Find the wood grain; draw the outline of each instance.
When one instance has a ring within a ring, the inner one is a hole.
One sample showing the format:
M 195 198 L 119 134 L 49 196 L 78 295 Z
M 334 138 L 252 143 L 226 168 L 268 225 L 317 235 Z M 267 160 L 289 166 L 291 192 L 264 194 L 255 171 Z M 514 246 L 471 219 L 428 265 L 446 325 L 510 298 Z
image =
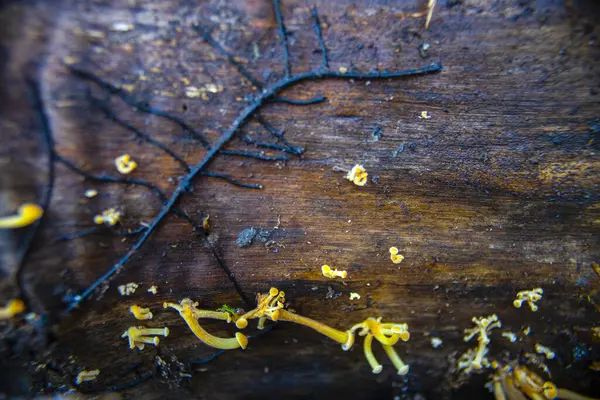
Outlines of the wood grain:
M 134 375 L 118 376 L 139 361 L 138 373 L 155 372 L 154 379 L 122 393 L 127 398 L 256 398 L 263 397 L 406 398 L 492 398 L 483 387 L 488 373 L 465 380 L 452 373 L 454 359 L 472 346 L 461 339 L 473 316 L 498 314 L 504 330 L 519 333 L 530 326 L 532 334 L 513 344 L 494 331 L 489 356 L 501 360 L 515 359 L 539 342 L 556 349 L 557 359 L 547 362 L 556 384 L 590 395 L 600 392 L 597 373 L 587 368 L 600 350 L 589 329 L 598 324 L 600 278 L 590 266 L 599 260 L 599 184 L 598 127 L 600 90 L 599 9 L 593 1 L 441 1 L 426 32 L 422 20 L 402 17 L 422 10 L 425 4 L 411 0 L 361 3 L 317 0 L 332 69 L 407 69 L 441 61 L 445 68 L 440 74 L 404 79 L 366 82 L 330 79 L 288 88 L 285 97 L 307 99 L 322 93 L 328 102 L 312 106 L 268 105 L 260 112 L 272 125 L 285 130 L 289 141 L 306 149 L 304 156 L 277 164 L 221 155 L 209 168 L 265 187 L 259 191 L 239 188 L 217 179 L 199 178 L 179 206 L 199 222 L 209 214 L 212 227 L 208 238 L 250 299 L 274 286 L 284 290 L 295 311 L 343 330 L 371 315 L 409 324 L 411 340 L 396 347 L 412 369 L 406 378 L 398 377 L 386 361 L 382 375 L 372 375 L 359 347 L 344 353 L 337 344 L 305 328 L 283 323 L 252 341 L 246 351 L 230 351 L 205 364 L 185 368 L 180 365 L 209 356 L 213 352 L 196 340 L 176 313 L 162 311 L 162 302 L 191 297 L 209 310 L 223 304 L 244 307 L 200 235 L 181 219 L 172 215 L 104 292 L 64 319 L 59 316 L 66 288 L 79 292 L 110 267 L 131 245 L 133 238 L 95 236 L 59 243 L 52 238 L 91 226 L 94 214 L 114 205 L 125 211 L 122 226 L 129 229 L 153 218 L 162 204 L 146 188 L 88 183 L 59 165 L 56 191 L 43 233 L 26 265 L 27 287 L 35 313 L 48 313 L 53 333 L 49 353 L 4 358 L 4 368 L 31 367 L 30 360 L 49 360 L 58 368 L 48 378 L 52 387 L 69 384 L 81 369 L 101 369 L 100 379 L 85 388 L 91 390 L 129 381 Z M 22 76 L 32 74 L 40 81 L 58 152 L 89 172 L 114 174 L 113 158 L 128 151 L 141 164 L 133 176 L 153 182 L 170 194 L 184 170 L 177 163 L 104 117 L 86 98 L 87 88 L 100 97 L 98 88 L 68 74 L 64 58 L 116 85 L 125 85 L 141 99 L 177 115 L 214 140 L 234 121 L 252 90 L 231 65 L 191 29 L 192 22 L 212 28 L 214 38 L 239 57 L 249 71 L 271 83 L 283 76 L 282 53 L 270 1 L 187 3 L 155 0 L 146 2 L 86 1 L 8 3 L 0 9 L 3 84 L 0 112 L 1 212 L 8 213 L 24 201 L 36 201 L 46 182 L 45 155 Z M 283 1 L 294 74 L 320 66 L 310 13 L 313 2 Z M 115 97 L 109 101 L 119 116 L 184 156 L 189 164 L 197 163 L 206 152 L 171 122 L 135 111 Z M 136 322 L 126 310 L 133 303 L 151 307 L 156 316 L 147 326 L 168 326 L 172 332 L 156 350 L 130 351 L 119 335 Z M 2 303 L 14 295 L 15 254 L 20 233 L 1 232 Z M 517 291 L 537 287 L 545 289 L 537 314 L 511 305 Z M 240 249 L 234 240 L 247 227 L 274 229 L 269 247 L 259 241 Z M 353 186 L 334 167 L 348 168 L 357 163 L 364 165 L 371 179 L 365 187 Z M 222 85 L 223 91 L 208 94 L 208 99 L 185 97 L 185 87 L 210 84 Z M 345 282 L 326 280 L 319 271 L 323 263 L 349 271 Z M 128 281 L 142 284 L 133 298 L 120 297 L 115 287 Z M 224 324 L 208 322 L 207 329 L 224 337 L 235 332 Z M 389 260 L 388 247 L 399 247 L 406 260 L 397 266 Z M 31 374 L 32 390 L 41 390 L 42 372 Z M 429 336 L 442 337 L 444 345 L 433 350 Z M 86 188 L 99 190 L 96 199 L 82 196 Z M 115 31 L 115 23 L 132 24 L 132 30 Z M 260 127 L 252 122 L 244 131 L 259 135 Z M 424 59 L 418 48 L 424 42 L 431 44 Z M 342 296 L 327 300 L 328 285 Z M 145 292 L 153 284 L 160 288 L 157 297 Z M 228 149 L 248 149 L 237 139 Z M 157 353 L 169 366 L 157 369 Z M 349 292 L 359 292 L 361 300 L 349 301 Z M 383 134 L 377 141 L 372 134 L 378 126 Z M 418 118 L 426 110 L 432 119 Z

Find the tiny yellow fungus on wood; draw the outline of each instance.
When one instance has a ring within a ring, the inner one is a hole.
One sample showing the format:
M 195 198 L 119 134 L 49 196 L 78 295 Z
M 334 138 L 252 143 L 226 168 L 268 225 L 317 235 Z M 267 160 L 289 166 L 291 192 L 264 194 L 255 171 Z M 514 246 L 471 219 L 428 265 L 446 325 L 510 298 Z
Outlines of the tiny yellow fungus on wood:
M 136 319 L 141 320 L 148 320 L 152 319 L 153 315 L 149 308 L 144 308 L 137 305 L 132 305 L 129 310 L 133 314 Z
M 344 270 L 340 271 L 336 269 L 330 269 L 332 268 L 328 265 L 322 265 L 321 269 L 323 276 L 327 277 L 332 279 L 338 277 L 345 279 L 347 276 L 347 271 Z
M 0 308 L 0 320 L 9 319 L 25 311 L 25 305 L 23 301 L 19 299 L 11 299 L 6 306 Z
M 600 327 L 592 327 L 592 332 L 595 337 L 600 338 Z
M 114 226 L 119 222 L 121 217 L 121 213 L 114 208 L 110 208 L 102 212 L 102 214 L 96 215 L 94 218 L 94 222 L 97 224 L 104 224 L 108 226 Z
M 124 285 L 122 285 L 118 286 L 118 290 L 121 295 L 124 296 L 128 296 L 133 294 L 139 286 L 137 283 L 131 282 Z
M 283 308 L 285 301 L 285 292 L 284 292 L 272 287 L 267 295 L 261 294 L 257 294 L 257 306 L 255 309 L 251 310 L 239 317 L 236 321 L 236 326 L 240 329 L 244 329 L 247 325 L 249 319 L 267 317 L 273 321 L 278 321 L 280 312 Z
M 438 337 L 432 337 L 431 340 L 431 344 L 433 348 L 437 348 L 440 347 L 443 343 L 442 339 Z
M 459 360 L 459 370 L 464 370 L 463 372 L 468 374 L 471 370 L 476 369 L 478 370 L 490 363 L 483 359 L 488 351 L 487 346 L 490 342 L 489 335 L 492 329 L 501 327 L 501 323 L 495 314 L 487 317 L 473 317 L 472 320 L 475 325 L 475 328 L 465 329 L 464 332 L 464 341 L 469 342 L 473 337 L 478 336 L 478 347 L 475 349 L 471 349 L 462 356 Z
M 351 292 L 349 296 L 349 299 L 352 300 L 357 300 L 361 298 L 361 297 L 358 293 L 354 292 Z
M 150 287 L 147 291 L 155 295 L 158 293 L 158 287 L 154 285 Z
M 538 310 L 538 306 L 535 303 L 542 299 L 543 292 L 543 288 L 535 288 L 531 290 L 526 290 L 518 292 L 516 298 L 513 302 L 514 308 L 519 308 L 522 306 L 523 302 L 527 302 L 532 312 L 536 312 Z
M 517 335 L 515 333 L 511 332 L 504 332 L 503 331 L 502 336 L 506 338 L 511 342 L 516 342 L 518 339 Z
M 537 343 L 536 342 L 535 349 L 538 354 L 544 354 L 546 358 L 550 360 L 555 358 L 556 355 L 554 351 L 550 348 L 539 343 Z
M 29 203 L 25 203 L 19 207 L 16 215 L 0 217 L 0 228 L 6 229 L 11 228 L 21 228 L 30 225 L 42 217 L 43 213 L 43 209 L 38 205 Z
M 128 154 L 124 154 L 120 156 L 116 158 L 115 157 L 114 163 L 119 173 L 124 174 L 128 174 L 132 172 L 136 167 L 137 169 L 137 163 L 130 158 L 132 157 Z
M 91 198 L 95 197 L 98 193 L 97 190 L 93 189 L 87 189 L 84 194 L 86 198 Z
M 92 370 L 90 371 L 84 370 L 79 373 L 76 378 L 75 383 L 76 385 L 80 385 L 84 382 L 86 382 L 96 380 L 101 370 L 97 369 L 96 370 Z
M 213 83 L 209 83 L 205 85 L 205 89 L 209 92 L 212 93 L 217 93 L 222 91 L 223 90 L 223 86 L 221 85 L 217 85 Z
M 245 349 L 248 343 L 247 337 L 238 331 L 235 335 L 235 338 L 222 338 L 214 336 L 203 329 L 198 322 L 198 318 L 209 318 L 223 320 L 230 322 L 233 316 L 226 312 L 222 312 L 206 310 L 201 310 L 197 308 L 198 303 L 194 302 L 190 299 L 186 298 L 181 301 L 180 304 L 168 303 L 166 302 L 163 304 L 164 308 L 172 308 L 177 310 L 195 336 L 204 343 L 212 347 L 227 350 L 239 348 Z
M 425 29 L 428 29 L 428 27 L 430 23 L 434 9 L 437 2 L 437 0 L 429 0 L 428 2 L 426 19 L 425 24 Z
M 365 169 L 362 165 L 357 164 L 347 173 L 346 178 L 353 183 L 358 186 L 364 186 L 367 182 L 368 174 Z
M 422 119 L 430 119 L 432 118 L 430 114 L 426 111 L 421 111 L 419 118 Z
M 123 333 L 121 337 L 123 338 L 127 337 L 129 341 L 129 346 L 131 350 L 136 346 L 139 350 L 143 350 L 146 344 L 151 344 L 155 346 L 159 345 L 159 338 L 156 336 L 159 335 L 166 337 L 171 333 L 167 327 L 163 328 L 155 328 L 135 327 L 133 326 Z
M 196 87 L 192 86 L 189 86 L 185 88 L 185 95 L 189 98 L 197 98 L 201 96 L 202 92 L 201 90 Z
M 391 259 L 394 264 L 398 264 L 402 262 L 404 258 L 404 256 L 400 254 L 397 253 L 399 253 L 399 249 L 395 247 L 390 247 L 389 250 Z
M 383 367 L 376 359 L 372 351 L 372 345 L 373 335 L 367 334 L 364 340 L 364 354 L 366 359 L 372 369 L 372 373 L 377 374 L 382 371 Z
M 205 231 L 209 231 L 210 229 L 210 224 L 209 220 L 210 216 L 208 214 L 207 216 L 203 218 L 202 223 L 203 228 Z
M 600 265 L 599 265 L 596 263 L 592 263 L 591 265 L 593 269 L 598 276 L 600 276 Z
M 340 67 L 339 68 L 339 72 L 343 74 L 345 74 L 349 71 L 348 70 L 346 67 L 342 66 Z

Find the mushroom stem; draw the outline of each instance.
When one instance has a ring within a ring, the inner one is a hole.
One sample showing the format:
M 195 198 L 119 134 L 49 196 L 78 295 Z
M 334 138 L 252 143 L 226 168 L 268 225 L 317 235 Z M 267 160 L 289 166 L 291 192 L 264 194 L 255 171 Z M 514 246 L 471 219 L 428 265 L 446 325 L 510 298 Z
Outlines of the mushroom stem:
M 26 203 L 19 207 L 16 215 L 8 216 L 4 217 L 0 217 L 0 228 L 6 229 L 7 228 L 19 228 L 27 226 L 33 223 L 43 216 L 43 210 L 39 205 Z
M 5 307 L 0 307 L 0 320 L 13 318 L 17 314 L 21 313 L 25 311 L 25 305 L 22 300 L 18 299 L 11 299 Z
M 372 351 L 372 345 L 373 335 L 369 334 L 364 338 L 364 353 L 367 360 L 372 369 L 373 374 L 377 374 L 382 371 L 383 367 L 377 360 L 374 355 Z
M 352 340 L 348 337 L 351 335 L 347 332 L 343 332 L 324 324 L 306 317 L 301 316 L 287 311 L 282 308 L 279 312 L 279 320 L 291 322 L 306 326 L 318 332 L 343 345 L 346 345 Z M 344 348 L 345 351 L 353 345 L 351 343 L 348 348 Z
M 409 371 L 409 366 L 403 362 L 396 352 L 392 346 L 382 345 L 385 351 L 389 358 L 397 369 L 397 375 L 406 375 Z
M 181 311 L 178 310 L 181 316 L 198 339 L 209 346 L 226 350 L 235 349 L 239 347 L 245 349 L 248 342 L 246 336 L 240 333 L 236 333 L 236 338 L 220 338 L 212 335 L 203 329 L 198 322 L 196 315 L 196 312 L 200 312 L 202 310 L 193 310 L 189 304 L 184 303 L 181 307 Z M 169 306 L 168 303 L 164 303 L 165 307 Z M 227 313 L 219 313 L 223 315 Z

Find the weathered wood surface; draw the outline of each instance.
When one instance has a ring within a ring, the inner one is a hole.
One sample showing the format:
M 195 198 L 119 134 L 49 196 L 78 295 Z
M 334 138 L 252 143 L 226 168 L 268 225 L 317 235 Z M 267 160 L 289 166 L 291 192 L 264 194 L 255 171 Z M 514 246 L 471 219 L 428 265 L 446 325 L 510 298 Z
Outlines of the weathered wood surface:
M 397 377 L 387 361 L 382 375 L 371 374 L 359 344 L 350 352 L 342 352 L 337 344 L 305 328 L 284 323 L 252 341 L 246 351 L 231 351 L 208 363 L 179 370 L 177 365 L 206 357 L 214 352 L 196 340 L 176 313 L 162 310 L 162 302 L 191 297 L 208 309 L 225 303 L 242 308 L 243 304 L 199 235 L 186 222 L 171 215 L 101 297 L 95 296 L 65 319 L 59 319 L 65 287 L 79 292 L 110 267 L 133 244 L 133 238 L 94 236 L 56 244 L 52 238 L 91 226 L 93 215 L 107 207 L 123 207 L 123 227 L 137 227 L 140 220 L 150 222 L 161 206 L 155 195 L 143 188 L 89 183 L 58 165 L 56 188 L 44 230 L 27 262 L 25 276 L 34 312 L 49 312 L 54 329 L 49 352 L 2 360 L 12 370 L 30 360 L 51 360 L 50 385 L 69 384 L 80 369 L 101 369 L 100 379 L 87 387 L 88 391 L 127 382 L 136 375 L 118 376 L 139 361 L 138 372 L 155 371 L 155 379 L 123 392 L 124 396 L 151 398 L 299 398 L 315 394 L 337 398 L 438 398 L 492 397 L 483 387 L 488 374 L 476 375 L 457 391 L 452 359 L 474 345 L 462 342 L 462 332 L 474 316 L 498 314 L 504 329 L 519 333 L 528 325 L 533 333 L 514 344 L 494 332 L 489 355 L 500 360 L 513 359 L 539 342 L 556 349 L 557 359 L 548 362 L 554 382 L 586 394 L 600 393 L 598 373 L 587 368 L 600 354 L 589 328 L 599 323 L 594 305 L 600 280 L 590 265 L 599 260 L 599 184 L 598 129 L 591 120 L 600 117 L 599 9 L 593 1 L 440 1 L 428 32 L 422 29 L 423 20 L 401 17 L 424 9 L 423 1 L 388 1 L 361 3 L 317 0 L 333 69 L 406 69 L 441 61 L 444 72 L 424 77 L 379 81 L 322 80 L 291 88 L 284 95 L 304 99 L 323 93 L 329 101 L 314 106 L 269 105 L 261 112 L 274 126 L 284 129 L 291 142 L 307 149 L 305 155 L 282 164 L 220 156 L 209 168 L 265 187 L 261 191 L 238 188 L 219 180 L 199 178 L 179 206 L 198 221 L 210 214 L 210 240 L 249 298 L 274 286 L 285 290 L 291 306 L 300 313 L 343 330 L 371 315 L 408 323 L 412 338 L 396 348 L 412 369 L 406 378 Z M 30 73 L 40 81 L 58 151 L 88 171 L 113 173 L 113 158 L 128 151 L 141 164 L 133 176 L 151 181 L 170 193 L 184 169 L 163 154 L 132 139 L 132 134 L 110 121 L 85 98 L 88 87 L 97 88 L 69 74 L 61 62 L 73 56 L 79 66 L 116 85 L 129 85 L 136 96 L 175 114 L 215 140 L 237 116 L 251 91 L 233 67 L 190 28 L 195 21 L 212 28 L 216 39 L 242 59 L 249 71 L 272 82 L 282 75 L 282 57 L 271 2 L 66 1 L 9 3 L 0 8 L 2 63 L 1 121 L 1 213 L 10 213 L 20 202 L 38 200 L 47 180 L 46 155 L 38 133 L 41 128 L 27 95 L 23 74 Z M 312 29 L 311 2 L 287 0 L 281 5 L 289 32 L 293 71 L 307 71 L 319 65 L 320 55 Z M 115 97 L 110 101 L 119 116 L 181 153 L 193 165 L 206 153 L 195 141 L 182 139 L 181 129 L 168 121 L 134 111 Z M 126 310 L 133 303 L 152 307 L 156 317 L 147 326 L 168 326 L 172 332 L 156 350 L 130 351 L 119 334 L 136 322 Z M 17 236 L 2 231 L 2 304 L 14 295 Z M 234 240 L 247 227 L 274 228 L 272 246 L 257 243 L 240 249 Z M 517 291 L 537 287 L 546 291 L 537 313 L 511 306 Z M 373 179 L 359 189 L 332 168 L 347 167 L 361 162 Z M 204 99 L 185 97 L 186 78 L 193 87 L 213 83 L 225 89 Z M 326 263 L 349 271 L 345 282 L 324 279 L 319 266 Z M 133 298 L 120 297 L 115 287 L 131 281 L 142 284 Z M 388 247 L 397 245 L 406 258 L 401 265 L 391 264 Z M 234 331 L 223 324 L 207 322 L 207 330 L 225 337 Z M 156 366 L 156 352 L 170 365 L 163 377 Z M 444 339 L 443 347 L 433 350 L 428 334 Z M 123 33 L 111 28 L 122 21 L 135 27 Z M 82 197 L 87 187 L 99 190 L 96 199 Z M 425 59 L 418 51 L 422 41 L 431 44 Z M 32 377 L 32 386 L 40 390 L 42 372 Z M 328 286 L 343 296 L 327 300 Z M 157 297 L 145 292 L 153 284 L 160 288 Z M 362 299 L 349 302 L 348 293 L 358 291 Z M 378 126 L 384 135 L 377 141 L 372 134 Z M 432 119 L 419 119 L 420 111 L 428 111 Z M 246 148 L 238 140 L 227 148 Z M 260 130 L 252 123 L 246 131 Z

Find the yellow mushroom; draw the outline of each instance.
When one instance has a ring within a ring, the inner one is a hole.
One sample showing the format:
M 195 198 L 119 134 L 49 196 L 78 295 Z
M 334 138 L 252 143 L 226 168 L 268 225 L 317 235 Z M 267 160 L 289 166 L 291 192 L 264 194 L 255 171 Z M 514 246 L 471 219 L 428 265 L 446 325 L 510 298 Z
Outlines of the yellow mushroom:
M 400 254 L 397 253 L 399 253 L 399 249 L 396 247 L 390 247 L 389 250 L 391 259 L 394 264 L 398 264 L 402 262 L 404 258 L 404 256 Z
M 127 337 L 129 341 L 129 346 L 131 350 L 136 346 L 139 350 L 143 350 L 146 344 L 151 344 L 155 346 L 159 345 L 159 338 L 155 335 L 161 335 L 165 337 L 169 335 L 170 331 L 167 327 L 163 328 L 153 328 L 137 327 L 133 326 L 128 328 L 128 330 L 123 333 L 121 337 L 123 338 Z
M 121 217 L 121 213 L 114 208 L 111 208 L 104 211 L 99 215 L 94 216 L 94 222 L 97 224 L 104 224 L 108 226 L 114 226 L 119 222 Z
M 130 308 L 130 312 L 133 314 L 136 319 L 141 320 L 148 320 L 152 319 L 153 315 L 149 308 L 143 308 L 137 305 L 132 305 Z
M 35 204 L 25 203 L 19 207 L 16 215 L 0 217 L 0 229 L 15 228 L 21 228 L 30 225 L 42 217 L 43 213 L 43 209 L 39 206 Z
M 285 292 L 279 290 L 273 287 L 270 290 L 268 295 L 258 294 L 257 297 L 257 307 L 241 316 L 236 321 L 236 327 L 243 330 L 247 325 L 249 319 L 267 317 L 273 321 L 277 321 L 278 320 L 285 301 Z M 264 319 L 261 324 L 259 319 L 260 326 L 264 326 Z
M 543 295 L 543 288 L 535 288 L 531 290 L 526 290 L 518 292 L 516 298 L 513 302 L 514 308 L 520 308 L 524 302 L 527 302 L 532 312 L 536 312 L 538 310 L 538 306 L 535 303 L 542 299 Z
M 0 320 L 6 319 L 10 319 L 16 315 L 25 311 L 25 305 L 23 301 L 19 299 L 11 299 L 6 306 L 0 308 Z
M 343 270 L 340 271 L 336 269 L 332 269 L 329 265 L 323 265 L 321 268 L 322 274 L 326 277 L 333 279 L 337 277 L 344 279 L 347 277 L 347 271 Z
M 198 339 L 209 346 L 226 350 L 240 348 L 245 349 L 248 343 L 247 337 L 238 331 L 235 335 L 235 338 L 222 338 L 214 336 L 209 333 L 201 327 L 198 321 L 199 318 L 208 318 L 231 321 L 231 315 L 226 312 L 222 312 L 206 310 L 201 310 L 197 308 L 198 303 L 193 302 L 189 299 L 183 299 L 180 304 L 168 303 L 163 304 L 164 308 L 172 308 L 177 310 L 188 326 Z
M 372 351 L 372 345 L 373 335 L 367 334 L 364 340 L 364 354 L 374 374 L 378 374 L 382 371 L 383 367 L 376 359 Z
M 353 183 L 358 186 L 364 186 L 367 182 L 368 174 L 365 169 L 362 165 L 357 164 L 347 173 L 346 178 Z
M 96 379 L 97 379 L 98 376 L 100 372 L 99 368 L 95 370 L 92 370 L 88 371 L 84 370 L 80 372 L 79 373 L 76 378 L 75 383 L 76 385 L 80 385 L 84 382 L 92 381 Z
M 128 174 L 132 172 L 137 166 L 137 164 L 135 161 L 131 160 L 131 156 L 128 154 L 124 154 L 120 156 L 116 158 L 115 157 L 114 163 L 119 173 L 124 174 Z

